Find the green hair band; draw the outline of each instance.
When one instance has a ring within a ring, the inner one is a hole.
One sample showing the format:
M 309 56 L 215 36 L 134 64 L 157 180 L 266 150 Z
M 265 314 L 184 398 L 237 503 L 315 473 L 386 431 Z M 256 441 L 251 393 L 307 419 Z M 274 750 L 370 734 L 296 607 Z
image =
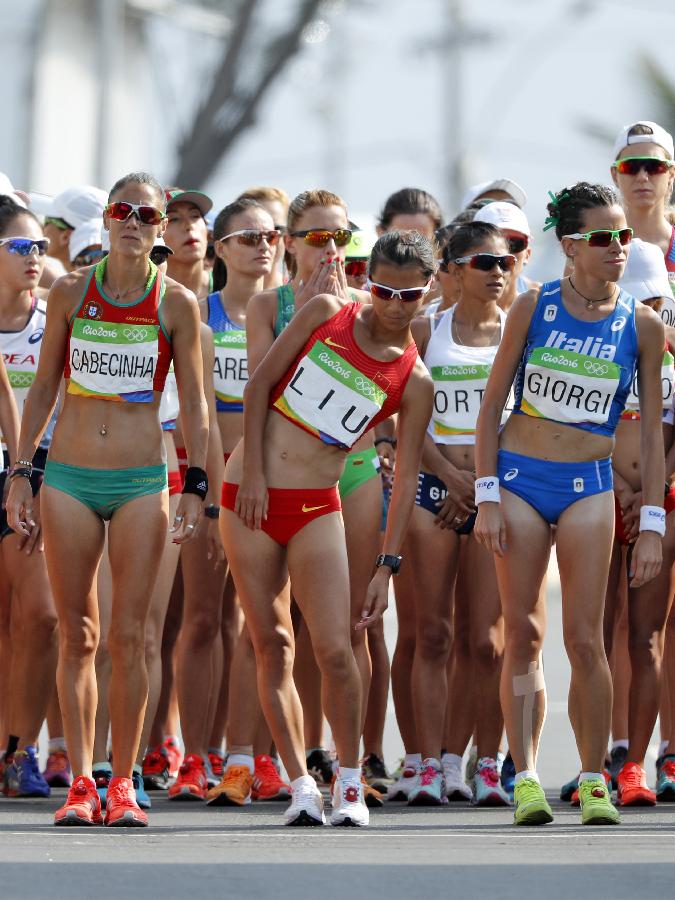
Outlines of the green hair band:
M 558 208 L 561 202 L 570 197 L 569 193 L 565 191 L 559 198 L 554 193 L 549 190 L 548 193 L 550 198 L 551 204 L 554 208 L 552 213 L 545 219 L 545 224 L 543 230 L 544 232 L 556 226 L 560 218 Z

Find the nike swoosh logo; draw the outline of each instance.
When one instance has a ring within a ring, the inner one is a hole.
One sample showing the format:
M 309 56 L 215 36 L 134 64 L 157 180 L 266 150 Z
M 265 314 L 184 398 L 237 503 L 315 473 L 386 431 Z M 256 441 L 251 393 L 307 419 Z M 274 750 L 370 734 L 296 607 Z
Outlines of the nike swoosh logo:
M 302 510 L 303 513 L 307 513 L 319 510 L 323 508 L 327 508 L 329 504 L 325 504 L 317 506 L 313 506 L 309 507 L 304 504 L 303 503 Z
M 324 343 L 328 346 L 340 349 L 347 350 L 347 348 L 334 342 L 331 337 L 326 337 Z

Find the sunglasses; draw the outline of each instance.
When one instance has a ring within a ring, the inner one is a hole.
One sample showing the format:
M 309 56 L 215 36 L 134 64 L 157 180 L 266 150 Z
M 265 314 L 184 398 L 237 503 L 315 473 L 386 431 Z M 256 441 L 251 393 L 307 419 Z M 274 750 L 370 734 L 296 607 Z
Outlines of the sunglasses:
M 566 237 L 575 240 L 586 240 L 589 246 L 607 248 L 616 238 L 622 246 L 628 245 L 632 241 L 633 232 L 632 228 L 627 227 L 622 229 L 600 229 L 587 232 L 564 235 Z
M 529 245 L 529 238 L 524 235 L 522 236 L 507 236 L 506 238 L 509 248 L 511 254 L 517 254 L 524 251 Z
M 261 231 L 261 230 L 242 229 L 225 235 L 218 240 L 223 241 L 236 236 L 238 243 L 245 246 L 256 247 L 260 245 L 265 239 L 270 247 L 277 245 L 281 236 L 278 230 Z
M 94 264 L 100 261 L 107 252 L 101 249 L 99 250 L 93 250 L 79 254 L 73 261 L 73 265 L 77 268 Z
M 620 174 L 634 176 L 644 169 L 649 176 L 665 174 L 673 165 L 674 161 L 651 157 L 629 157 L 616 161 L 613 165 Z
M 60 230 L 73 230 L 72 226 L 69 225 L 66 221 L 61 218 L 56 217 L 46 216 L 44 220 L 44 225 L 52 225 Z
M 136 215 L 140 223 L 144 225 L 159 225 L 166 215 L 160 210 L 154 207 L 146 205 L 139 205 L 124 201 L 117 201 L 107 205 L 104 212 L 108 217 L 121 222 L 127 221 L 132 214 Z
M 350 242 L 352 235 L 352 231 L 348 229 L 339 229 L 333 232 L 328 230 L 311 229 L 310 230 L 290 232 L 291 236 L 303 238 L 306 244 L 313 247 L 324 248 L 332 238 L 337 247 L 341 247 L 346 246 Z
M 476 269 L 485 272 L 491 271 L 496 265 L 500 268 L 502 272 L 509 272 L 513 270 L 516 263 L 516 257 L 510 254 L 504 255 L 498 255 L 487 253 L 479 253 L 455 259 L 454 263 L 459 265 L 468 264 L 470 268 Z
M 361 277 L 367 274 L 367 260 L 350 260 L 345 263 L 345 272 L 348 277 Z
M 39 256 L 44 256 L 47 252 L 49 245 L 49 239 L 45 238 L 37 240 L 23 237 L 9 237 L 0 239 L 0 246 L 6 246 L 9 253 L 24 256 L 29 256 L 36 249 Z
M 396 289 L 373 282 L 369 280 L 367 287 L 373 296 L 381 300 L 389 301 L 397 297 L 403 302 L 417 302 L 425 296 L 429 292 L 431 285 L 430 281 L 424 287 L 419 287 L 403 289 Z

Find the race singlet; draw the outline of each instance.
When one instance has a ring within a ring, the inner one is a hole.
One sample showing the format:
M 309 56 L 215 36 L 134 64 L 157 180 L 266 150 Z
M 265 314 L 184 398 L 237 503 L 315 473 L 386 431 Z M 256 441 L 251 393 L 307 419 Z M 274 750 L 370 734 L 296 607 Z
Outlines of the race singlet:
M 215 360 L 214 365 L 214 385 L 219 411 L 243 411 L 243 403 L 244 391 L 248 380 L 246 331 L 242 329 L 234 329 L 227 331 L 214 333 Z
M 673 356 L 669 351 L 665 351 L 663 358 L 661 372 L 662 400 L 663 409 L 670 408 L 673 400 L 673 390 L 675 378 L 675 362 Z M 636 370 L 626 402 L 626 410 L 638 412 L 640 408 L 638 389 L 638 374 Z

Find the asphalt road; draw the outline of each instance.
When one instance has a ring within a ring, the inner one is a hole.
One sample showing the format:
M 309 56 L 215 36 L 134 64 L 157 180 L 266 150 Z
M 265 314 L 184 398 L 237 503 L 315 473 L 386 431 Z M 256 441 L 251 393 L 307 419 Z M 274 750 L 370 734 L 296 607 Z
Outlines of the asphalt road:
M 212 898 L 299 898 L 313 895 L 330 900 L 358 898 L 504 898 L 631 900 L 643 896 L 653 900 L 675 897 L 675 803 L 646 810 L 625 810 L 621 827 L 582 828 L 577 811 L 557 800 L 558 787 L 578 770 L 578 759 L 565 708 L 569 670 L 561 643 L 559 587 L 553 570 L 549 588 L 549 633 L 544 655 L 550 706 L 540 756 L 540 772 L 554 809 L 555 823 L 538 829 L 514 829 L 510 809 L 475 809 L 459 804 L 433 809 L 410 809 L 398 803 L 372 812 L 369 829 L 287 829 L 280 824 L 281 804 L 257 804 L 242 810 L 155 800 L 148 830 L 55 829 L 50 821 L 65 792 L 60 790 L 48 801 L 0 799 L 0 900 L 72 900 L 76 898 Z M 391 710 L 387 724 L 385 747 L 389 765 L 394 766 L 402 749 Z M 390 613 L 387 624 L 387 641 L 395 639 L 395 619 Z

